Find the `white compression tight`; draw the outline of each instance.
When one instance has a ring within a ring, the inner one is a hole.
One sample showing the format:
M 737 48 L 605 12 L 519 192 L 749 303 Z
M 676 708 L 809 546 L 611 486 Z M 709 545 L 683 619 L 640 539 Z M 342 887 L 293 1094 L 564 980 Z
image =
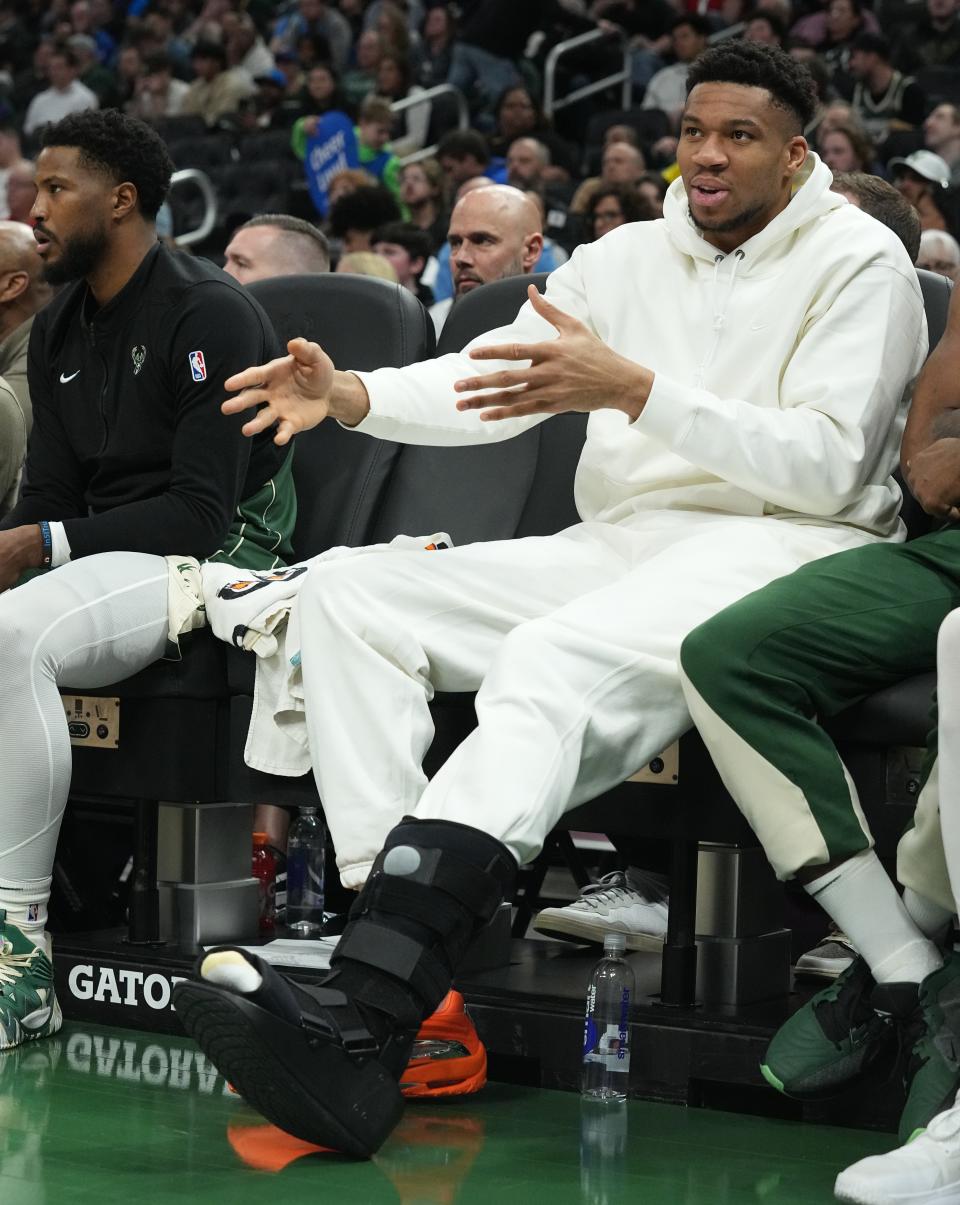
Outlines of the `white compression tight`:
M 162 557 L 133 553 L 107 553 L 74 561 L 0 596 L 0 743 L 3 771 L 0 775 L 0 905 L 24 929 L 43 931 L 57 839 L 70 785 L 71 751 L 65 715 L 57 687 L 61 684 L 85 688 L 104 687 L 134 674 L 163 655 L 167 632 L 167 564 Z

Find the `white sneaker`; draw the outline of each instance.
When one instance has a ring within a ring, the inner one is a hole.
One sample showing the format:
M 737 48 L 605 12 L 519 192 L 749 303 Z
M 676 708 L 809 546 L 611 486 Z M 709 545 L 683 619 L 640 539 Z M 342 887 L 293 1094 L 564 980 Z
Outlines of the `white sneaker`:
M 840 1173 L 835 1184 L 835 1196 L 841 1201 L 867 1205 L 956 1205 L 960 1202 L 960 1108 L 955 1106 L 933 1118 L 926 1130 L 911 1142 L 884 1155 L 865 1158 Z
M 850 938 L 840 930 L 832 929 L 819 944 L 799 957 L 795 965 L 795 972 L 799 977 L 834 980 L 848 968 L 859 953 Z
M 637 951 L 658 951 L 662 949 L 667 931 L 668 895 L 666 879 L 631 868 L 627 872 L 617 871 L 608 874 L 583 889 L 580 898 L 565 907 L 543 909 L 534 920 L 533 926 L 536 931 L 564 940 L 601 944 L 608 933 L 625 933 L 627 949 Z

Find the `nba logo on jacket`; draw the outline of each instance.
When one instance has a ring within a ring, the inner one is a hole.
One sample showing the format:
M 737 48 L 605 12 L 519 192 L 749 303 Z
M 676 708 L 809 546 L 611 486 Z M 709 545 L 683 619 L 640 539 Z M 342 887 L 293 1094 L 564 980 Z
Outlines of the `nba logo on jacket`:
M 193 380 L 198 382 L 206 379 L 206 370 L 204 356 L 202 351 L 198 350 L 189 352 L 189 362 Z

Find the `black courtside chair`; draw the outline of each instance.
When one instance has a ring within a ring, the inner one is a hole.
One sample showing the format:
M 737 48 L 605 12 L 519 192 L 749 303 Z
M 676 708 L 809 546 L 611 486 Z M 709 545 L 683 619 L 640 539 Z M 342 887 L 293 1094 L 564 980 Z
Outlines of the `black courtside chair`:
M 116 748 L 74 747 L 71 798 L 133 806 L 135 835 L 134 876 L 129 928 L 132 941 L 151 941 L 157 938 L 156 834 L 159 803 L 244 802 L 231 793 L 230 738 L 235 696 L 252 692 L 253 657 L 241 655 L 202 630 L 185 637 L 181 661 L 161 661 L 121 683 L 95 691 L 63 686 L 62 694 L 119 699 L 119 742 Z M 430 318 L 410 291 L 374 278 L 327 274 L 272 279 L 249 286 L 270 317 L 282 343 L 299 334 L 320 341 L 336 362 L 361 369 L 403 365 L 431 356 L 436 341 Z M 297 439 L 294 468 L 300 507 L 294 543 L 298 559 L 313 555 L 335 544 L 362 542 L 397 450 L 393 445 L 344 432 L 333 422 Z M 259 793 L 254 801 L 273 802 L 271 795 Z

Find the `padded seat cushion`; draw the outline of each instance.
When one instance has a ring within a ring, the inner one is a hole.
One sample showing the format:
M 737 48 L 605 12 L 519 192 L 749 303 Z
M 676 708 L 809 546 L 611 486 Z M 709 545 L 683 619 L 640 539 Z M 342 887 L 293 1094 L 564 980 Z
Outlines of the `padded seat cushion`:
M 925 745 L 928 732 L 932 725 L 931 708 L 936 682 L 936 674 L 931 672 L 907 679 L 871 695 L 855 706 L 828 721 L 824 726 L 835 740 L 874 747 L 903 746 L 921 747 Z

